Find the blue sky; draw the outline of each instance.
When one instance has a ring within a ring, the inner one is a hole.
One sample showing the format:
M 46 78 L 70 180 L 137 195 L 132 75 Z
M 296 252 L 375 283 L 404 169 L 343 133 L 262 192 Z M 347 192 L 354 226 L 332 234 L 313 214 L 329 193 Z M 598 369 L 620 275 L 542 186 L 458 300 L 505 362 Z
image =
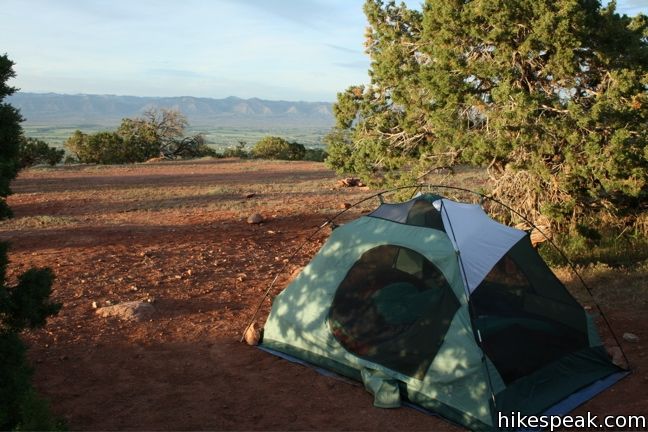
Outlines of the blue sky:
M 0 53 L 7 53 L 16 64 L 17 78 L 10 83 L 28 92 L 90 93 L 146 96 L 253 97 L 290 100 L 333 101 L 337 92 L 350 85 L 366 82 L 369 62 L 363 52 L 363 35 L 366 24 L 362 9 L 362 0 L 3 0 L 0 9 Z M 618 0 L 618 11 L 627 14 L 648 13 L 648 0 Z M 420 0 L 406 0 L 408 6 L 420 5 Z

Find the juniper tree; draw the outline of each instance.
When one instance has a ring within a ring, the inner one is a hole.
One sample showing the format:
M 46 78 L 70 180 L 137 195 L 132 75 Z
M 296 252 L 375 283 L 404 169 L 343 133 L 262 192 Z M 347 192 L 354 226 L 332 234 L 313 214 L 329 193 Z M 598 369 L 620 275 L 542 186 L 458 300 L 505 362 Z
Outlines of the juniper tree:
M 52 419 L 45 404 L 36 394 L 30 383 L 32 369 L 28 366 L 25 353 L 26 348 L 19 337 L 20 332 L 28 328 L 42 327 L 47 318 L 58 311 L 59 305 L 48 302 L 54 274 L 48 269 L 30 269 L 18 277 L 18 282 L 12 287 L 5 282 L 8 261 L 7 254 L 8 243 L 0 242 L 0 430 L 44 430 L 59 427 Z M 22 118 L 18 110 L 3 101 L 5 97 L 13 93 L 15 89 L 7 85 L 7 80 L 14 76 L 13 63 L 4 54 L 0 59 L 0 196 L 5 197 L 10 193 L 9 184 L 18 172 L 19 160 L 18 147 L 23 134 L 20 124 Z M 11 215 L 3 198 L 1 217 L 7 217 Z
M 372 61 L 370 71 L 371 82 L 365 88 L 353 87 L 339 95 L 335 108 L 337 128 L 331 136 L 329 164 L 337 168 L 350 169 L 388 184 L 408 181 L 437 166 L 464 163 L 488 167 L 495 181 L 495 191 L 508 197 L 533 214 L 546 213 L 559 225 L 572 222 L 584 214 L 599 214 L 603 211 L 631 221 L 644 211 L 648 198 L 648 93 L 648 21 L 645 15 L 630 17 L 617 15 L 614 2 L 603 8 L 597 0 L 426 0 L 420 13 L 390 1 L 368 0 L 364 5 L 368 20 L 367 51 Z
M 6 197 L 11 194 L 10 183 L 16 176 L 19 168 L 18 159 L 19 145 L 22 134 L 22 129 L 20 124 L 23 119 L 18 110 L 3 100 L 14 93 L 17 89 L 8 85 L 7 81 L 15 76 L 13 68 L 14 63 L 5 55 L 0 56 L 0 220 L 11 216 L 11 211 L 5 201 Z

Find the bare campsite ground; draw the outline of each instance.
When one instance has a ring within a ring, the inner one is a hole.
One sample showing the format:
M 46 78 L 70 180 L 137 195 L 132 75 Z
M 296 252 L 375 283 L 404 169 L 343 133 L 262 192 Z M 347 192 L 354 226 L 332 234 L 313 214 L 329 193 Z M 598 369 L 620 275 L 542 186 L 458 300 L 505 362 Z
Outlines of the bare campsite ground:
M 0 224 L 0 239 L 11 241 L 9 280 L 31 267 L 50 266 L 57 273 L 52 298 L 64 305 L 57 317 L 51 318 L 45 328 L 26 333 L 37 388 L 74 430 L 461 430 L 446 422 L 408 408 L 383 410 L 372 407 L 372 397 L 361 388 L 320 374 L 237 342 L 256 304 L 291 252 L 346 203 L 354 202 L 373 193 L 363 188 L 337 188 L 334 174 L 318 163 L 203 160 L 199 161 L 121 166 L 76 166 L 26 170 L 12 183 L 15 194 L 8 199 L 16 218 Z M 584 271 L 619 335 L 629 331 L 640 337 L 638 343 L 622 342 L 634 368 L 634 374 L 578 409 L 579 415 L 589 411 L 597 415 L 648 414 L 648 323 L 644 317 L 648 308 L 647 265 L 631 269 L 613 269 L 598 265 Z M 96 316 L 92 305 L 151 299 L 157 311 L 149 320 L 134 322 Z M 325 228 L 289 262 L 273 294 L 284 286 L 290 274 L 309 260 L 330 233 Z M 372 199 L 344 216 L 353 219 L 378 203 Z M 263 214 L 267 221 L 259 225 L 246 224 L 246 217 L 255 212 Z M 265 303 L 258 322 L 262 324 L 271 304 Z M 572 286 L 569 274 L 559 269 L 559 274 Z

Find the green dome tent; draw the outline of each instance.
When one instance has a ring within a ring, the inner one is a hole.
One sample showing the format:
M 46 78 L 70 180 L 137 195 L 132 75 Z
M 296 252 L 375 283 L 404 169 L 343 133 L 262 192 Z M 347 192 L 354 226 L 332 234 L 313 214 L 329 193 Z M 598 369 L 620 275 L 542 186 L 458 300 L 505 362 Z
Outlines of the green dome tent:
M 364 382 L 366 388 L 374 394 L 376 407 L 397 407 L 402 399 L 473 429 L 497 429 L 498 416 L 519 412 L 525 415 L 562 414 L 618 381 L 626 372 L 611 362 L 590 318 L 534 250 L 527 233 L 495 222 L 477 205 L 460 203 L 428 193 L 401 204 L 383 204 L 373 212 L 335 229 L 320 251 L 289 286 L 276 297 L 266 323 L 261 347 Z

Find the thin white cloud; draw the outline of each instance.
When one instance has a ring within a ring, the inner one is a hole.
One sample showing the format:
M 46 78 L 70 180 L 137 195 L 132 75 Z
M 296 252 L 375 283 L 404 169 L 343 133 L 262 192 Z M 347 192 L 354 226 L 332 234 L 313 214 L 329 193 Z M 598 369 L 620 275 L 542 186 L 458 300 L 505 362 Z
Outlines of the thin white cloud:
M 366 82 L 369 60 L 363 53 L 363 37 L 366 21 L 362 11 L 363 0 L 182 0 L 1 0 L 0 52 L 6 52 L 16 63 L 17 78 L 10 83 L 27 91 L 46 91 L 72 93 L 127 94 L 154 96 L 192 95 L 214 97 L 231 96 L 332 101 L 339 91 L 351 85 Z M 618 11 L 630 14 L 648 11 L 647 0 L 619 0 Z M 406 0 L 409 7 L 418 7 L 420 0 Z

